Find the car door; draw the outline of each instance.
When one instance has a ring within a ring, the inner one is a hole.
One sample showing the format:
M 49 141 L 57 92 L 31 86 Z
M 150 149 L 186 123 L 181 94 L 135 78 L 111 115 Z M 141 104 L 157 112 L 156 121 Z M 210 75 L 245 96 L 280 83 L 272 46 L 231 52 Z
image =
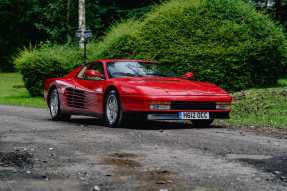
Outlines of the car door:
M 104 70 L 103 63 L 99 62 L 93 62 L 84 67 L 83 68 L 79 73 L 75 79 L 75 97 L 77 97 L 77 103 L 81 112 L 91 114 L 101 114 L 103 109 L 103 90 L 105 82 Z M 101 77 L 90 77 L 86 75 L 87 70 L 96 72 L 101 74 Z

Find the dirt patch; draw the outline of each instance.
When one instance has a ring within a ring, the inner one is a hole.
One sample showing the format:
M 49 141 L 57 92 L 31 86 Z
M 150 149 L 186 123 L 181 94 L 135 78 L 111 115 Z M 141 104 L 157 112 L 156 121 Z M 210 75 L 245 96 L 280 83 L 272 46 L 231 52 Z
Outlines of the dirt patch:
M 110 157 L 104 158 L 103 163 L 107 165 L 111 165 L 115 166 L 119 168 L 137 168 L 143 166 L 140 163 L 130 158 L 136 158 L 137 156 L 136 154 L 130 153 L 113 153 L 108 156 Z
M 142 178 L 147 182 L 149 182 L 155 184 L 161 185 L 166 184 L 171 184 L 175 182 L 175 179 L 174 174 L 167 170 L 153 169 L 155 170 L 148 170 L 141 173 Z
M 33 156 L 31 153 L 24 151 L 17 151 L 13 152 L 0 152 L 0 166 L 4 166 L 5 167 L 9 166 L 22 167 L 29 166 L 33 165 L 33 159 L 32 161 Z
M 135 154 L 131 153 L 114 153 L 110 155 L 110 157 L 117 158 L 134 158 L 139 157 Z
M 141 167 L 141 164 L 138 162 L 134 160 L 121 158 L 105 158 L 103 161 L 104 164 L 109 165 L 113 165 L 118 167 L 127 168 L 134 168 Z
M 176 173 L 164 169 L 152 168 L 154 169 L 150 169 L 134 172 L 133 176 L 138 180 L 138 185 L 139 185 L 136 190 L 139 191 L 146 191 L 165 190 L 171 190 L 180 191 L 187 190 L 189 189 L 185 188 L 184 183 L 178 179 L 177 178 Z
M 179 184 L 174 173 L 168 170 L 154 167 L 152 168 L 146 168 L 140 163 L 133 159 L 139 157 L 135 154 L 131 153 L 111 153 L 108 158 L 104 158 L 103 162 L 105 165 L 109 165 L 113 166 L 113 173 L 112 177 L 115 182 L 120 182 L 125 180 L 131 178 L 136 182 L 135 190 L 142 191 L 151 191 L 163 189 L 182 190 L 182 184 Z

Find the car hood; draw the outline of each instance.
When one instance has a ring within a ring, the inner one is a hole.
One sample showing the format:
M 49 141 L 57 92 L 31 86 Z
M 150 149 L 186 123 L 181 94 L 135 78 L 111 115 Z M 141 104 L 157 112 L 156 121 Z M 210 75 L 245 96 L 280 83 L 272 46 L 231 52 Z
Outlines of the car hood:
M 133 94 L 135 93 L 140 94 L 144 94 L 154 96 L 161 96 L 168 95 L 177 96 L 196 95 L 198 96 L 203 95 L 205 96 L 208 95 L 216 96 L 214 95 L 225 95 L 227 94 L 224 90 L 213 84 L 204 82 L 193 81 L 177 78 L 170 78 L 152 77 L 148 78 L 118 78 L 116 81 L 121 84 L 122 89 L 124 90 L 125 94 Z

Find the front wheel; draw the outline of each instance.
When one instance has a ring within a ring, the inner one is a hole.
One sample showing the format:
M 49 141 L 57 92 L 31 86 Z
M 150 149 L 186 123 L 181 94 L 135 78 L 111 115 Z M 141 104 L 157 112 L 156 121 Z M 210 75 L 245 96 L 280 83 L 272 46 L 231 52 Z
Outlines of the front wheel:
M 105 101 L 105 113 L 104 118 L 105 122 L 108 127 L 112 127 L 114 128 L 123 126 L 124 118 L 124 114 L 122 110 L 120 101 L 119 96 L 115 90 L 111 90 L 107 95 Z
M 60 105 L 60 101 L 58 92 L 56 88 L 54 88 L 51 92 L 49 98 L 49 102 L 48 100 L 49 107 L 51 118 L 52 120 L 57 121 L 64 120 L 62 121 L 69 120 L 71 116 L 71 115 L 63 113 L 61 110 Z
M 205 128 L 210 126 L 213 122 L 215 120 L 212 119 L 208 119 L 210 120 L 191 120 L 193 128 L 194 127 L 201 128 Z

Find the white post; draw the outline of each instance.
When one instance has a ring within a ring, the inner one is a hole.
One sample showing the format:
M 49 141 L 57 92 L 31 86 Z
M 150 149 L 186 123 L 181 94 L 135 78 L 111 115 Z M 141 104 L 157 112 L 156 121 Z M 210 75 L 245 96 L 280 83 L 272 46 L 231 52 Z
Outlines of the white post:
M 79 0 L 79 28 L 81 32 L 80 38 L 79 45 L 80 48 L 84 48 L 84 40 L 85 42 L 84 36 L 84 32 L 86 28 L 85 10 L 85 0 Z

